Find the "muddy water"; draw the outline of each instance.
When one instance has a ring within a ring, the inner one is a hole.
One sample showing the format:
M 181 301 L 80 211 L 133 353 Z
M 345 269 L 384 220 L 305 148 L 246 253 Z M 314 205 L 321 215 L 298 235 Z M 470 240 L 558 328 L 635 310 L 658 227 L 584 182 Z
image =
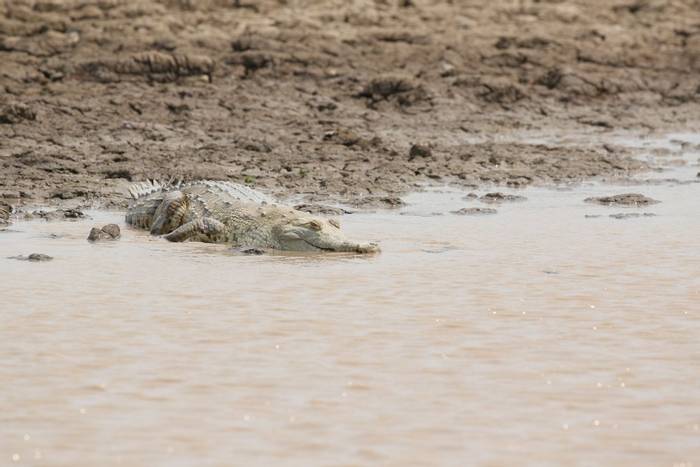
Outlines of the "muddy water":
M 168 243 L 125 228 L 120 242 L 91 245 L 84 241 L 90 226 L 123 219 L 119 213 L 92 212 L 93 221 L 68 223 L 18 223 L 0 236 L 1 305 L 0 350 L 0 465 L 98 466 L 361 465 L 700 465 L 700 214 L 700 183 L 665 182 L 635 186 L 584 185 L 572 188 L 524 190 L 527 202 L 500 205 L 498 215 L 474 217 L 450 215 L 449 210 L 482 204 L 461 199 L 464 193 L 446 189 L 409 196 L 403 213 L 354 214 L 343 218 L 344 228 L 356 237 L 381 241 L 384 252 L 378 256 L 235 256 L 223 246 Z M 609 208 L 582 203 L 585 197 L 639 191 L 663 202 L 643 209 Z M 683 165 L 644 177 L 696 180 L 698 153 L 685 152 Z M 35 251 L 56 257 L 49 263 L 29 263 L 4 258 Z M 653 212 L 657 216 L 618 220 L 607 216 L 619 212 Z

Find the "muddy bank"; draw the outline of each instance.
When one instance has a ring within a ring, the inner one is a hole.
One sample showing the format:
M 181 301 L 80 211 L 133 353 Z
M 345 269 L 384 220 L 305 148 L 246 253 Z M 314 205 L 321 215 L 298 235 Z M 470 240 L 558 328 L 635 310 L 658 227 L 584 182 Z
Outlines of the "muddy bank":
M 590 142 L 564 146 L 507 142 L 507 136 L 525 132 L 555 135 L 585 131 L 597 135 L 616 130 L 648 131 L 697 127 L 700 108 L 700 16 L 695 2 L 582 1 L 578 2 L 509 2 L 359 1 L 354 2 L 214 1 L 15 1 L 0 1 L 0 198 L 14 205 L 71 202 L 124 206 L 126 184 L 148 178 L 223 179 L 245 183 L 281 196 L 299 194 L 311 202 L 331 199 L 355 205 L 381 205 L 422 183 L 452 183 L 468 187 L 491 183 L 515 187 L 604 176 L 627 176 L 645 165 L 630 158 L 632 152 L 590 138 Z

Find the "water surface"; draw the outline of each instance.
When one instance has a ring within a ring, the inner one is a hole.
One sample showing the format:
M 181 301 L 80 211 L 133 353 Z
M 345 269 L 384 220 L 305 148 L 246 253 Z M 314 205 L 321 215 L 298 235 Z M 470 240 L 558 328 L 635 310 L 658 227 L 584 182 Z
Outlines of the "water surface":
M 700 226 L 697 154 L 689 150 L 678 156 L 686 162 L 664 172 L 643 175 L 641 179 L 677 178 L 688 183 L 663 182 L 629 187 L 592 184 L 560 189 L 531 188 L 520 192 L 528 201 L 497 206 L 498 215 L 472 217 L 449 214 L 454 209 L 486 205 L 461 199 L 466 193 L 446 188 L 408 196 L 402 213 L 353 214 L 342 218 L 343 228 L 356 238 L 380 241 L 384 252 L 377 256 L 317 255 L 237 256 L 221 245 L 173 244 L 124 227 L 119 242 L 90 244 L 85 239 L 91 226 L 123 221 L 122 213 L 92 212 L 90 222 L 23 222 L 0 234 L 1 311 L 0 344 L 0 465 L 75 466 L 384 465 L 598 465 L 661 466 L 700 465 Z M 583 203 L 585 197 L 638 191 L 663 202 L 643 209 L 610 208 Z M 36 251 L 56 257 L 49 263 L 30 263 L 4 258 Z M 657 216 L 618 220 L 607 215 L 620 212 L 652 212 Z M 646 146 L 675 146 L 667 141 L 646 141 Z

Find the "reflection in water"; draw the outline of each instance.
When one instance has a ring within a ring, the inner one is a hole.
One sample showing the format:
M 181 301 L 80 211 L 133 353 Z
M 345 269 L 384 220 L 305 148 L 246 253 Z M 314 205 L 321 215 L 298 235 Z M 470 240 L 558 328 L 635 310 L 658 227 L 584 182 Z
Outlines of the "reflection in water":
M 17 223 L 13 233 L 0 233 L 2 324 L 0 328 L 0 465 L 142 466 L 297 465 L 568 465 L 687 465 L 700 459 L 700 385 L 700 318 L 700 220 L 697 209 L 699 183 L 650 185 L 634 189 L 663 202 L 643 209 L 610 208 L 582 203 L 585 197 L 629 191 L 629 187 L 586 185 L 569 191 L 526 189 L 527 203 L 503 204 L 495 216 L 354 214 L 342 219 L 351 236 L 380 240 L 384 252 L 377 256 L 319 255 L 239 256 L 220 245 L 172 244 L 126 228 L 120 241 L 93 245 L 84 240 L 91 226 L 121 219 L 119 214 L 95 212 L 93 221 L 68 223 Z M 480 203 L 461 199 L 464 193 L 447 190 L 408 196 L 410 213 L 446 212 Z M 36 251 L 56 257 L 52 262 L 32 264 L 3 258 Z M 674 177 L 694 178 L 698 154 L 688 153 L 688 166 L 673 167 Z M 658 216 L 618 220 L 607 216 L 619 212 L 653 212 Z

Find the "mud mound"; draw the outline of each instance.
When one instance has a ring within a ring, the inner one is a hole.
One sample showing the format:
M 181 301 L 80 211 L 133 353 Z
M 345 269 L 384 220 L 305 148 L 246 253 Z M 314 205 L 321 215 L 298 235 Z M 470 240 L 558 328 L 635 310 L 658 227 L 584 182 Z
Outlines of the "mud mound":
M 608 149 L 597 143 L 560 146 L 512 143 L 524 134 L 558 135 L 584 131 L 597 135 L 612 130 L 696 129 L 700 106 L 700 24 L 694 2 L 609 2 L 601 0 L 563 2 L 434 2 L 429 0 L 349 2 L 294 1 L 88 0 L 50 1 L 16 0 L 0 2 L 0 147 L 0 191 L 23 203 L 100 200 L 111 206 L 123 206 L 126 183 L 147 178 L 212 178 L 244 182 L 282 196 L 302 192 L 309 202 L 341 201 L 382 204 L 424 183 L 453 183 L 468 186 L 495 183 L 516 187 L 536 183 L 565 182 L 600 176 L 625 176 L 646 166 L 630 158 L 630 150 Z

